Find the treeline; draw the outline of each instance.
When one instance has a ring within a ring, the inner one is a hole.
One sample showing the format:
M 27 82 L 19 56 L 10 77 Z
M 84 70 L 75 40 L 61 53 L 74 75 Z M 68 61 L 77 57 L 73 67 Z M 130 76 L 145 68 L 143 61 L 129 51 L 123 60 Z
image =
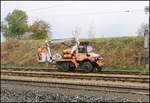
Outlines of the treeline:
M 6 39 L 9 38 L 15 37 L 15 38 L 19 39 L 23 37 L 26 37 L 32 39 L 45 39 L 52 36 L 51 28 L 50 23 L 49 25 L 46 21 L 42 20 L 39 20 L 33 21 L 33 23 L 29 25 L 28 22 L 28 16 L 26 12 L 21 10 L 15 9 L 6 16 L 4 21 L 1 24 L 1 33 L 2 31 Z M 142 23 L 140 27 L 137 30 L 138 37 L 139 36 L 143 36 L 145 32 L 145 30 L 148 30 L 148 34 L 149 32 L 149 23 L 145 24 L 146 23 Z M 78 33 L 79 36 L 79 33 L 76 32 L 79 32 L 78 28 L 76 27 L 75 33 L 77 33 L 77 34 L 74 34 L 77 35 Z M 88 34 L 91 35 L 91 32 Z
M 46 21 L 42 20 L 38 20 L 34 21 L 30 26 L 28 23 L 28 16 L 26 12 L 25 11 L 14 9 L 16 10 L 14 10 L 5 17 L 5 21 L 2 22 L 1 30 L 3 33 L 6 39 L 16 37 L 14 38 L 20 39 L 24 37 L 26 37 L 32 39 L 45 39 L 49 36 L 47 35 L 52 35 L 51 33 L 51 29 L 49 24 Z

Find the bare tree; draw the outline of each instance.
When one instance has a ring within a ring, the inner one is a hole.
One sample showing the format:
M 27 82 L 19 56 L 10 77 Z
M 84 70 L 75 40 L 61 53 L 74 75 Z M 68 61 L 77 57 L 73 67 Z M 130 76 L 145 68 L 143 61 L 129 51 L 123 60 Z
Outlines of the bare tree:
M 77 24 L 74 29 L 72 31 L 72 35 L 75 37 L 79 37 L 79 36 L 81 32 L 81 26 L 80 28 Z
M 89 30 L 88 34 L 89 38 L 95 38 L 94 29 L 94 27 L 92 25 L 89 29 Z
M 50 30 L 48 30 L 48 39 L 50 40 L 52 37 L 52 31 Z
M 88 32 L 88 37 L 91 38 L 95 38 L 94 30 L 94 26 L 93 25 L 94 21 L 92 21 Z
M 144 36 L 145 29 L 146 31 L 147 29 L 149 34 L 149 24 L 145 24 L 143 22 L 140 27 L 137 31 L 139 37 L 140 35 L 143 36 Z
M 36 20 L 36 22 L 35 20 L 31 26 L 30 25 L 30 30 L 33 34 L 30 36 L 34 39 L 44 39 L 48 38 L 50 34 L 49 33 L 51 32 L 49 32 L 51 28 L 50 29 L 50 25 L 45 21 L 41 20 Z

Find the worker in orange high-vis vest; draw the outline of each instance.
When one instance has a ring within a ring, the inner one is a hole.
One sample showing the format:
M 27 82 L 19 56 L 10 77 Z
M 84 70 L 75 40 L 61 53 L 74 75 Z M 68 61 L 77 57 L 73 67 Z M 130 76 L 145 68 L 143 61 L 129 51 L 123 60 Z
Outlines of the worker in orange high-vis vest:
M 42 48 L 42 54 L 41 52 L 42 56 L 42 62 L 46 62 L 47 60 L 47 55 L 48 51 L 46 46 L 44 45 Z
M 42 47 L 38 47 L 37 52 L 38 60 L 41 60 L 42 58 L 42 53 L 41 55 L 42 51 Z
M 47 52 L 47 48 L 45 47 L 43 47 L 42 50 L 43 53 L 46 53 Z

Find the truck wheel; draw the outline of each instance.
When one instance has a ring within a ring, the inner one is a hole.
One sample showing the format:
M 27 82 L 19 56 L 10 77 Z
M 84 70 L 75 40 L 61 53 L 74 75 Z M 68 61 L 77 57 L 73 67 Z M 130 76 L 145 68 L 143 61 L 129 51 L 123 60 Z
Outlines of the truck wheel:
M 73 71 L 75 71 L 75 67 L 76 68 L 74 64 L 71 62 L 69 62 L 69 65 L 70 69 L 68 70 Z
M 86 72 L 86 73 L 94 71 L 93 70 L 93 66 L 91 62 L 87 61 L 85 61 L 84 63 L 83 61 L 83 65 L 82 63 L 80 68 Z
M 100 72 L 102 71 L 102 67 L 97 67 L 97 71 Z
M 69 66 L 69 62 L 60 62 L 62 63 L 57 63 L 57 68 L 62 71 L 66 71 L 64 72 L 69 71 L 70 67 Z

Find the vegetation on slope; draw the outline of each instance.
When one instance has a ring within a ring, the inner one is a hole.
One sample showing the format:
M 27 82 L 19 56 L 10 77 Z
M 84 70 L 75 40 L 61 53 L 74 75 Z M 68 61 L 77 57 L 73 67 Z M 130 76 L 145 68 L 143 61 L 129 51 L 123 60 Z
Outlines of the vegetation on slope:
M 143 47 L 144 39 L 142 36 L 137 36 L 139 37 L 126 37 L 108 38 L 103 38 L 93 39 L 87 40 L 89 39 L 83 39 L 83 41 L 92 41 L 94 45 L 93 46 L 95 52 L 100 54 L 104 57 L 106 65 L 106 66 L 114 68 L 144 68 L 146 63 L 146 59 L 148 58 L 148 51 Z
M 142 37 L 118 37 L 116 38 L 106 38 L 86 39 L 81 39 L 81 41 L 89 41 L 93 42 L 93 44 L 94 52 L 95 52 L 102 55 L 105 60 L 106 66 L 105 64 L 106 67 L 117 68 L 144 68 L 146 60 L 143 58 L 149 55 L 148 54 L 146 50 L 143 47 L 144 38 Z M 5 42 L 1 44 L 1 64 L 3 65 L 7 65 L 28 66 L 41 66 L 37 63 L 36 56 L 36 48 L 44 43 L 44 40 L 20 40 L 10 39 Z M 60 53 L 64 48 L 62 47 L 65 47 L 60 45 L 56 45 L 52 48 L 59 51 Z M 44 67 L 46 67 L 46 65 L 41 65 Z

